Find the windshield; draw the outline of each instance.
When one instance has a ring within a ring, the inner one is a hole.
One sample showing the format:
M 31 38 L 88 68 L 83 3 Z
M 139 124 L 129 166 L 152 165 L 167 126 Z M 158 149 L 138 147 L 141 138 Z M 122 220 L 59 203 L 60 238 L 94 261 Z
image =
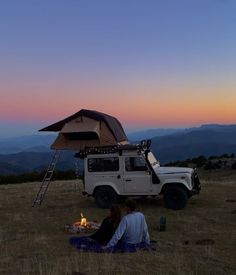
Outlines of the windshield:
M 159 161 L 157 160 L 152 152 L 150 152 L 147 154 L 147 158 L 149 162 L 152 167 L 159 166 L 160 166 Z

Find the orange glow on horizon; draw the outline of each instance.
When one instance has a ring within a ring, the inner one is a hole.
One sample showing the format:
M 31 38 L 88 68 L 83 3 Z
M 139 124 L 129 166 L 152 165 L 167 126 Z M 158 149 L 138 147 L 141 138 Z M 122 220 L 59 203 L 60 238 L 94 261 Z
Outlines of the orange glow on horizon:
M 87 88 L 83 94 L 76 93 L 76 91 L 68 92 L 62 88 L 57 90 L 58 94 L 54 91 L 48 93 L 37 91 L 32 95 L 27 91 L 17 98 L 17 100 L 12 100 L 12 93 L 10 93 L 3 98 L 1 103 L 0 114 L 1 120 L 28 121 L 45 121 L 45 125 L 53 123 L 63 119 L 77 112 L 81 109 L 88 109 L 95 110 L 106 113 L 118 118 L 123 125 L 125 125 L 145 128 L 150 126 L 157 127 L 170 127 L 211 123 L 233 124 L 236 123 L 236 95 L 233 88 L 228 88 L 226 93 L 222 87 L 206 90 L 202 89 L 200 94 L 196 89 L 192 88 L 191 94 L 186 87 L 180 91 L 172 89 L 155 90 L 145 91 L 145 89 L 138 88 L 130 93 L 125 89 L 103 89 L 100 87 L 93 90 Z

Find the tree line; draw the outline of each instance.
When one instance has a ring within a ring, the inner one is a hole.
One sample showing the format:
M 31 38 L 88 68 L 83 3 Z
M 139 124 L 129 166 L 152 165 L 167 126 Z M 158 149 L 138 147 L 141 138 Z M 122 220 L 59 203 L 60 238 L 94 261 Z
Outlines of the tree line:
M 46 171 L 42 171 L 38 172 L 36 171 L 32 171 L 34 172 L 25 173 L 17 175 L 11 175 L 1 176 L 0 174 L 0 185 L 3 184 L 9 184 L 22 183 L 29 182 L 42 181 L 45 175 Z M 77 177 L 74 170 L 69 170 L 65 171 L 55 170 L 53 174 L 52 180 L 72 180 L 77 178 L 81 178 L 82 177 Z
M 209 156 L 211 157 L 200 156 L 190 159 L 191 158 L 181 161 L 170 162 L 167 164 L 164 166 L 170 166 L 200 168 L 207 170 L 220 169 L 236 169 L 236 161 L 235 154 L 226 154 L 219 156 Z M 7 176 L 0 175 L 0 185 L 5 184 L 25 183 L 28 182 L 42 181 L 45 175 L 46 171 L 36 171 L 15 175 L 5 175 Z M 76 176 L 75 170 L 60 171 L 62 170 L 55 170 L 53 174 L 52 180 L 73 180 L 77 178 L 82 178 L 82 176 Z
M 206 170 L 221 169 L 236 169 L 236 161 L 235 154 L 233 153 L 231 154 L 224 154 L 220 156 L 214 156 L 206 157 L 202 155 L 191 159 L 189 158 L 185 160 L 181 161 L 178 161 L 170 162 L 164 166 L 172 166 L 187 167 L 198 168 L 202 168 Z

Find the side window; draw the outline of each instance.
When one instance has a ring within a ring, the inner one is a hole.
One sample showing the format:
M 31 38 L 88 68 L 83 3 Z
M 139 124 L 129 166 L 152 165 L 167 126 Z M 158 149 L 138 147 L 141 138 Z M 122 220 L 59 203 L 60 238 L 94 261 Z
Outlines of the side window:
M 147 165 L 144 159 L 140 157 L 127 157 L 125 160 L 125 170 L 128 171 L 146 171 L 148 170 Z
M 119 158 L 113 157 L 108 157 L 106 158 L 94 158 L 88 159 L 88 171 L 91 172 L 103 172 L 114 171 L 118 171 L 119 169 Z

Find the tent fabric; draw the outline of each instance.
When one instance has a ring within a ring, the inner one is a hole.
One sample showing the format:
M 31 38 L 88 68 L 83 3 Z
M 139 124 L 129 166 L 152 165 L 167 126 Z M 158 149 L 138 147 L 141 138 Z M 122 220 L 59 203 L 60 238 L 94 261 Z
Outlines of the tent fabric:
M 56 132 L 61 131 L 65 124 L 71 121 L 80 117 L 86 117 L 99 121 L 103 121 L 107 126 L 113 135 L 117 143 L 118 142 L 127 141 L 128 139 L 125 133 L 121 124 L 116 118 L 109 115 L 96 111 L 83 109 L 78 112 L 64 119 L 46 127 L 39 130 L 40 131 L 54 131 Z
M 80 119 L 74 119 L 64 124 L 64 125 L 60 131 L 62 133 L 71 133 L 75 132 L 75 129 L 79 127 L 79 131 L 82 132 L 89 132 L 91 131 L 96 132 L 97 135 L 99 135 L 100 128 L 100 124 L 99 121 L 85 117 L 80 117 Z M 84 123 L 81 123 L 82 122 Z
M 129 143 L 126 135 L 120 123 L 116 118 L 106 114 L 95 111 L 87 110 L 83 109 L 73 115 L 40 130 L 38 131 L 59 131 L 57 138 L 51 146 L 52 149 L 67 150 L 82 150 L 87 147 L 91 147 L 112 146 Z
M 78 133 L 72 132 L 67 132 L 65 133 L 61 131 L 58 135 L 58 136 L 54 142 L 51 146 L 52 149 L 58 149 L 67 150 L 65 149 L 74 150 L 82 150 L 86 148 L 84 147 L 98 147 L 110 145 L 112 146 L 117 145 L 117 142 L 113 136 L 104 122 L 101 122 L 99 134 L 95 129 L 89 131 L 89 129 L 85 132 L 83 132 L 79 131 Z M 78 139 L 76 139 L 76 135 L 78 135 Z M 75 138 L 72 138 L 74 134 Z M 120 142 L 121 145 L 124 142 Z

